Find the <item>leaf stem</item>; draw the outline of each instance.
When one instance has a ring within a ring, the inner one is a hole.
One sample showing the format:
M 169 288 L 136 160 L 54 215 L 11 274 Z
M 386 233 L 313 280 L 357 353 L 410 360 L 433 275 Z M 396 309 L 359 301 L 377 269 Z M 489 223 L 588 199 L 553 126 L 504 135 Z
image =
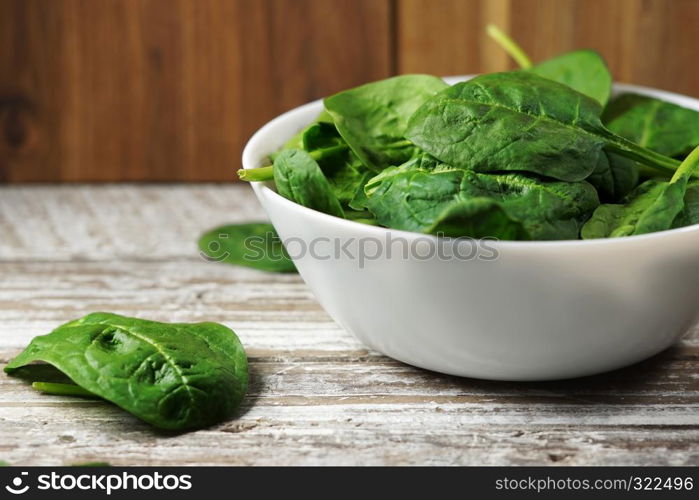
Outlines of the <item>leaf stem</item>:
M 273 180 L 274 174 L 273 165 L 269 165 L 263 167 L 251 169 L 239 169 L 237 172 L 240 179 L 244 181 L 253 182 L 260 182 Z M 346 144 L 340 144 L 335 146 L 314 150 L 308 153 L 312 158 L 317 161 L 345 151 L 349 148 Z
M 493 24 L 489 24 L 486 29 L 488 35 L 500 45 L 519 65 L 523 69 L 530 69 L 533 65 L 531 60 L 524 50 L 509 36 L 503 31 Z
M 686 182 L 689 177 L 693 174 L 699 162 L 699 145 L 684 159 L 679 167 L 678 167 L 670 181 L 671 185 L 678 182 Z
M 608 147 L 612 150 L 626 157 L 637 161 L 645 165 L 653 168 L 666 174 L 674 174 L 681 162 L 677 160 L 645 148 L 620 136 L 617 136 L 607 131 L 604 133 L 609 140 Z
M 32 388 L 43 393 L 54 395 L 56 395 L 90 397 L 97 397 L 96 395 L 88 391 L 77 385 L 71 384 L 54 383 L 46 382 L 32 382 Z
M 264 167 L 251 169 L 239 169 L 237 172 L 240 179 L 244 181 L 253 182 L 260 182 L 274 179 L 273 178 L 273 166 L 269 165 Z
M 348 145 L 343 143 L 338 145 L 325 148 L 317 149 L 309 152 L 310 156 L 317 161 L 318 160 L 326 158 L 345 151 L 348 149 Z

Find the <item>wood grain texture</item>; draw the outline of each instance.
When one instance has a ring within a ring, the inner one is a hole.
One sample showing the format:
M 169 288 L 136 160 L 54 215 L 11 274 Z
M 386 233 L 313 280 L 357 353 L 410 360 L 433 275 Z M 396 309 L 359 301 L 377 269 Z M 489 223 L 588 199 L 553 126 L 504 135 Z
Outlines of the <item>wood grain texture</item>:
M 607 374 L 569 381 L 538 383 L 504 383 L 452 377 L 413 368 L 366 349 L 328 317 L 298 276 L 270 274 L 203 261 L 194 244 L 199 233 L 226 221 L 262 218 L 262 212 L 247 186 L 29 186 L 0 188 L 0 346 L 0 368 L 36 335 L 48 332 L 58 324 L 98 309 L 166 321 L 219 321 L 236 330 L 251 356 L 251 390 L 238 417 L 206 430 L 179 435 L 157 432 L 108 403 L 38 394 L 21 381 L 0 374 L 0 460 L 23 465 L 54 465 L 105 460 L 115 465 L 212 464 L 290 465 L 295 464 L 574 465 L 699 465 L 699 332 L 694 332 L 676 346 L 643 363 Z
M 691 28 L 699 22 L 699 2 L 691 0 L 397 0 L 397 68 L 399 72 L 424 72 L 446 75 L 509 70 L 516 67 L 485 34 L 485 24 L 492 22 L 509 32 L 537 62 L 565 51 L 580 48 L 595 48 L 606 58 L 615 80 L 660 88 L 699 97 L 699 69 L 690 66 L 699 42 L 699 31 Z
M 255 129 L 284 110 L 348 87 L 390 75 L 389 0 L 99 0 L 3 0 L 0 4 L 0 181 L 234 180 L 242 146 Z
M 0 182 L 142 181 L 234 181 L 243 144 L 258 127 L 282 111 L 342 89 L 400 72 L 424 72 L 443 75 L 499 71 L 515 67 L 511 61 L 485 34 L 484 26 L 491 21 L 512 33 L 537 61 L 573 48 L 589 47 L 599 50 L 608 61 L 616 79 L 699 96 L 699 69 L 692 63 L 699 40 L 699 3 L 695 0 L 100 0 L 1 0 L 0 5 Z

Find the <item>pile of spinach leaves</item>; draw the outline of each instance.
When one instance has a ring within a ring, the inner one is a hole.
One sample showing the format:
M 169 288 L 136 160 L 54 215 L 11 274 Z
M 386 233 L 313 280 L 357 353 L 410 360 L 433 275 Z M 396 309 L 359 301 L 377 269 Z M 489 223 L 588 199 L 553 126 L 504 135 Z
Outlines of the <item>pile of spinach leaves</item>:
M 238 171 L 241 179 L 249 181 L 273 180 L 279 194 L 302 205 L 335 216 L 391 228 L 456 237 L 487 237 L 512 240 L 555 240 L 625 236 L 664 230 L 699 223 L 698 152 L 690 154 L 699 144 L 699 112 L 646 96 L 624 94 L 610 100 L 613 79 L 601 55 L 591 50 L 575 50 L 534 65 L 518 44 L 492 25 L 487 31 L 522 66 L 519 70 L 484 75 L 450 86 L 439 78 L 427 75 L 403 75 L 367 84 L 325 98 L 322 115 L 271 156 L 272 166 Z

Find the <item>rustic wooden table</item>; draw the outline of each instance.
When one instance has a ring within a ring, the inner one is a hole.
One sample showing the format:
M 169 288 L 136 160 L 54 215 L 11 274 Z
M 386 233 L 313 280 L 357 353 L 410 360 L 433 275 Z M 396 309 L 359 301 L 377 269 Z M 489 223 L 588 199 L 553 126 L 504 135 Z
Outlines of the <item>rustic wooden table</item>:
M 160 434 L 112 405 L 102 402 L 38 394 L 25 384 L 0 373 L 0 459 L 16 464 L 55 465 L 104 460 L 115 465 L 140 464 L 476 464 L 481 465 L 536 464 L 596 465 L 601 464 L 699 464 L 699 336 L 696 332 L 672 349 L 634 367 L 591 378 L 549 383 L 500 383 L 444 376 L 401 364 L 365 348 L 330 319 L 298 276 L 270 274 L 203 261 L 194 245 L 200 233 L 214 225 L 265 217 L 247 186 L 118 186 L 45 186 L 0 188 L 0 367 L 21 350 L 34 335 L 46 333 L 59 324 L 93 311 L 107 311 L 164 321 L 219 321 L 235 329 L 246 346 L 251 360 L 252 387 L 239 417 L 211 429 L 179 435 Z

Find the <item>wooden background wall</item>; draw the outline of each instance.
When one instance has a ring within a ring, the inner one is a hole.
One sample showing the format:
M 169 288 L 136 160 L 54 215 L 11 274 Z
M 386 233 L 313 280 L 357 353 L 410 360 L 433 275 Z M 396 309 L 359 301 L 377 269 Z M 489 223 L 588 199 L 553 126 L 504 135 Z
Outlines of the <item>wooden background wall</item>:
M 234 181 L 242 145 L 255 129 L 278 113 L 302 103 L 357 84 L 403 72 L 454 74 L 502 70 L 514 67 L 502 51 L 485 37 L 484 25 L 492 21 L 511 33 L 536 60 L 573 48 L 592 47 L 604 54 L 617 80 L 653 86 L 699 96 L 699 67 L 696 63 L 699 44 L 699 0 L 0 0 L 0 182 L 105 181 Z

